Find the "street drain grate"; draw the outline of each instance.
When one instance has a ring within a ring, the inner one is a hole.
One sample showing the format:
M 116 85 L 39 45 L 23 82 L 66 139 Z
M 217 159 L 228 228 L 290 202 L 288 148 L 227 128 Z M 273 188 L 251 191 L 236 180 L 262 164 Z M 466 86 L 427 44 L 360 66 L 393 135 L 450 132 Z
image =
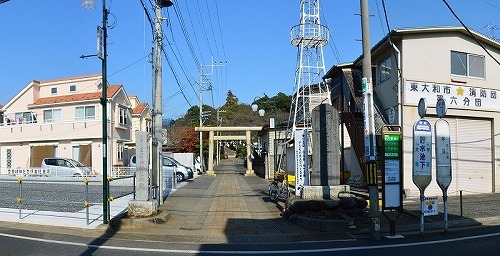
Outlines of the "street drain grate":
M 255 228 L 260 229 L 266 229 L 264 230 L 273 229 L 277 229 L 281 226 L 277 225 L 256 225 Z
M 180 230 L 192 231 L 196 230 L 200 230 L 203 228 L 200 226 L 196 226 L 192 227 L 180 227 Z

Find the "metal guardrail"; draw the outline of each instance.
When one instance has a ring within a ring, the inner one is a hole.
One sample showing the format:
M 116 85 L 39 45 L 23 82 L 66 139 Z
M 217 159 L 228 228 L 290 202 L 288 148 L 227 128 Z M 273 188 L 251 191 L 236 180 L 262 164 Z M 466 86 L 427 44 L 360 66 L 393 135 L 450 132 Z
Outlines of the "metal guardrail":
M 14 200 L 17 202 L 19 211 L 19 219 L 22 219 L 23 203 L 46 203 L 51 204 L 74 205 L 83 205 L 86 211 L 86 224 L 90 225 L 89 211 L 89 207 L 96 205 L 102 205 L 102 202 L 91 203 L 89 199 L 89 183 L 102 183 L 102 180 L 98 179 L 81 178 L 69 180 L 63 180 L 40 178 L 33 178 L 11 177 L 13 178 L 0 177 L 0 181 L 5 182 L 17 182 L 19 190 L 16 198 L 8 197 L 0 197 L 0 200 L 12 202 Z M 85 186 L 82 193 L 83 201 L 52 200 L 47 200 L 32 198 L 25 198 L 23 194 L 23 184 L 26 183 L 78 183 L 83 182 Z M 133 194 L 133 198 L 135 199 L 136 191 L 136 178 L 135 173 L 132 175 L 108 178 L 110 185 L 113 181 L 129 179 L 132 179 L 132 191 L 116 195 L 110 195 L 108 199 L 109 203 L 119 198 Z M 103 216 L 101 214 L 98 218 Z

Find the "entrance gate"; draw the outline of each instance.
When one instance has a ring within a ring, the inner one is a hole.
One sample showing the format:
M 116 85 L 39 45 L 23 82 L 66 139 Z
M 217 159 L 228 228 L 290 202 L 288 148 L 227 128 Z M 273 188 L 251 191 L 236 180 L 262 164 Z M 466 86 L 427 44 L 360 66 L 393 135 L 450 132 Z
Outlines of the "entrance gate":
M 213 165 L 214 153 L 214 141 L 225 140 L 246 140 L 246 150 L 247 154 L 246 158 L 247 164 L 247 168 L 245 176 L 254 175 L 254 171 L 252 165 L 250 154 L 251 154 L 251 131 L 259 131 L 263 128 L 259 127 L 195 127 L 195 131 L 200 132 L 209 132 L 209 149 L 208 166 L 207 175 L 212 176 L 216 175 L 214 171 Z M 225 135 L 214 136 L 217 131 L 223 132 L 238 131 L 245 131 L 245 135 Z

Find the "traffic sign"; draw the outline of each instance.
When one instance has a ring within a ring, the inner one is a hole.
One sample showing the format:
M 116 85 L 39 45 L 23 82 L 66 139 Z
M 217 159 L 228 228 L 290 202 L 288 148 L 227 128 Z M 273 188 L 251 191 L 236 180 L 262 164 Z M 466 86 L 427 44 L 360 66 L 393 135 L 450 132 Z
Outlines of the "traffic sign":
M 418 112 L 420 117 L 423 118 L 425 117 L 427 110 L 427 103 L 425 98 L 421 98 L 419 101 L 418 106 Z
M 98 26 L 97 29 L 97 57 L 101 59 L 102 61 L 104 58 L 104 33 L 103 28 L 102 28 Z
M 431 125 L 426 119 L 422 119 L 415 122 L 413 129 L 413 162 L 412 166 L 413 172 L 413 181 L 416 186 L 423 192 L 431 181 L 432 177 L 431 169 L 432 171 L 432 138 Z
M 446 115 L 447 109 L 446 101 L 442 98 L 440 98 L 437 100 L 436 107 L 436 112 L 439 118 L 442 118 Z
M 445 119 L 440 119 L 435 122 L 435 143 L 436 165 L 436 174 L 437 182 L 440 188 L 445 192 L 448 188 L 451 183 L 452 178 L 451 165 L 451 149 L 449 124 Z

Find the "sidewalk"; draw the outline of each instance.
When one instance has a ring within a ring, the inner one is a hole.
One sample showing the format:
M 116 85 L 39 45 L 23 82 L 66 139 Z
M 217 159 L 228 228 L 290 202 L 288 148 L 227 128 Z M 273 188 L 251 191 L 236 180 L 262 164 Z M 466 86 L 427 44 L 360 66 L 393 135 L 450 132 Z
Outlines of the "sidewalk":
M 356 228 L 346 232 L 344 228 L 336 232 L 320 232 L 300 227 L 281 217 L 280 206 L 269 200 L 267 193 L 269 181 L 256 176 L 244 177 L 245 169 L 242 164 L 232 159 L 227 159 L 215 168 L 216 177 L 201 176 L 169 196 L 164 204 L 160 206 L 160 210 L 170 213 L 170 218 L 166 223 L 143 229 L 126 229 L 118 230 L 117 234 L 136 235 L 143 234 L 145 239 L 148 233 L 157 235 L 157 239 L 164 241 L 169 241 L 203 243 L 280 242 L 351 239 L 369 236 L 368 219 L 357 220 L 355 224 Z M 449 196 L 449 228 L 496 224 L 500 222 L 500 194 L 469 194 L 463 197 L 462 208 L 463 216 L 460 215 L 460 201 L 458 196 Z M 404 204 L 404 211 L 396 222 L 396 234 L 419 231 L 420 204 L 417 198 L 408 198 Z M 429 216 L 425 218 L 425 231 L 436 230 L 442 230 L 444 226 L 442 202 L 440 202 L 439 209 L 440 214 L 436 216 Z M 381 214 L 381 224 L 383 235 L 389 235 L 389 221 Z
M 250 242 L 278 242 L 315 240 L 316 236 L 327 237 L 334 239 L 351 239 L 347 234 L 335 234 L 329 235 L 305 229 L 287 221 L 280 216 L 281 212 L 277 204 L 269 200 L 267 193 L 269 181 L 256 176 L 244 176 L 245 170 L 244 166 L 236 160 L 230 159 L 221 162 L 215 169 L 216 177 L 200 176 L 182 188 L 169 195 L 164 204 L 160 205 L 159 210 L 170 213 L 170 218 L 166 223 L 142 229 L 129 229 L 124 227 L 117 231 L 118 234 L 139 235 L 153 234 L 163 237 L 162 241 L 171 241 L 205 243 Z
M 158 209 L 163 213 L 168 213 L 170 217 L 165 223 L 157 224 L 150 223 L 139 228 L 130 228 L 125 225 L 107 234 L 116 238 L 171 242 L 183 242 L 203 244 L 234 243 L 261 243 L 330 240 L 350 240 L 368 235 L 367 219 L 356 220 L 355 228 L 346 233 L 345 228 L 337 232 L 321 232 L 304 228 L 281 217 L 281 206 L 269 200 L 267 193 L 269 181 L 256 176 L 244 176 L 245 168 L 235 159 L 227 159 L 215 168 L 216 177 L 201 176 L 182 184 L 183 186 L 170 192 L 166 200 Z M 11 223 L 37 224 L 37 228 L 43 229 L 44 225 L 51 231 L 64 233 L 69 228 L 85 229 L 89 235 L 102 232 L 101 206 L 89 207 L 91 219 L 90 225 L 86 225 L 85 210 L 75 213 L 61 213 L 23 210 L 21 220 L 17 209 L 0 209 L 0 221 Z M 498 225 L 500 221 L 500 194 L 465 194 L 460 208 L 459 196 L 449 196 L 449 228 L 477 225 Z M 418 198 L 410 198 L 404 201 L 404 212 L 396 222 L 396 234 L 419 231 L 419 205 Z M 443 228 L 442 202 L 440 201 L 438 216 L 425 217 L 425 231 L 429 232 L 432 228 L 438 230 Z M 131 197 L 124 197 L 111 202 L 111 215 L 116 216 L 125 210 Z M 385 217 L 381 216 L 381 225 L 384 235 L 388 235 L 389 223 Z

